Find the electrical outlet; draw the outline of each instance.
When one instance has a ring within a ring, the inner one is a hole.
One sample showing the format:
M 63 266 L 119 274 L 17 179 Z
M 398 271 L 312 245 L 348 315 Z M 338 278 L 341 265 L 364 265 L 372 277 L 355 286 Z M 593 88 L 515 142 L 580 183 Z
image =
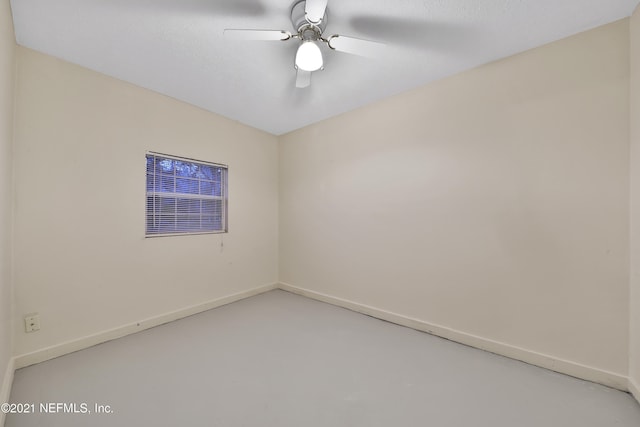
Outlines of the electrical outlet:
M 33 314 L 29 314 L 24 317 L 25 325 L 25 332 L 29 333 L 30 332 L 34 332 L 40 330 L 40 321 L 39 314 L 37 313 L 31 313 Z

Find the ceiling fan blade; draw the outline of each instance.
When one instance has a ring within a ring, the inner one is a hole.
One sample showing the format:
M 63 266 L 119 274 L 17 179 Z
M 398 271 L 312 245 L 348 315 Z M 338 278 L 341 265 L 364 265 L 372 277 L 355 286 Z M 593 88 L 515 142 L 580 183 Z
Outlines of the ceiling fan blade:
M 311 82 L 311 76 L 312 72 L 299 69 L 297 71 L 296 83 L 296 87 L 299 88 L 305 88 L 309 86 Z
M 290 39 L 292 35 L 288 32 L 283 30 L 257 30 L 235 29 L 225 29 L 223 34 L 224 34 L 225 39 L 232 40 L 246 40 L 269 41 L 284 41 Z
M 379 42 L 351 37 L 337 35 L 333 35 L 326 40 L 330 48 L 339 51 L 352 54 L 373 58 L 380 56 L 384 52 L 385 44 Z
M 311 23 L 316 24 L 320 23 L 323 19 L 326 11 L 328 0 L 306 0 L 305 7 L 305 16 L 307 20 Z
M 483 35 L 479 28 L 462 22 L 458 23 L 434 20 L 422 17 L 401 18 L 397 17 L 366 15 L 353 16 L 349 21 L 352 27 L 363 37 L 376 37 L 401 46 L 433 51 L 437 50 L 449 53 L 453 51 L 457 53 L 473 49 L 480 41 Z

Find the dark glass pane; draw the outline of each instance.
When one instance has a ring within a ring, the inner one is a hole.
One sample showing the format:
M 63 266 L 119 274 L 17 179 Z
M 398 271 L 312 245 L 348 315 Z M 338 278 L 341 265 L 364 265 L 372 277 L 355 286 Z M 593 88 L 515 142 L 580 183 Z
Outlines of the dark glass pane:
M 176 171 L 176 175 L 186 177 L 196 177 L 198 168 L 195 164 L 190 162 L 174 161 L 175 171 Z
M 199 194 L 199 184 L 198 180 L 191 179 L 185 178 L 176 178 L 176 192 L 180 193 L 191 194 Z
M 146 180 L 146 190 L 149 191 L 153 191 L 154 189 L 154 175 L 151 173 L 147 173 Z
M 165 159 L 157 158 L 156 161 L 156 173 L 173 174 L 174 172 L 174 161 L 170 159 Z
M 222 186 L 220 181 L 218 181 L 213 183 L 213 195 L 216 196 L 222 196 Z
M 146 158 L 146 169 L 147 173 L 153 173 L 154 171 L 154 157 L 150 155 L 147 155 Z
M 200 165 L 199 168 L 197 176 L 198 178 L 210 181 L 214 179 L 214 174 L 213 167 L 204 165 Z
M 214 195 L 214 183 L 210 181 L 201 181 L 200 184 L 200 194 L 204 195 L 208 195 L 210 196 Z
M 166 192 L 175 193 L 175 180 L 174 176 L 164 175 L 156 175 L 156 191 L 161 192 Z

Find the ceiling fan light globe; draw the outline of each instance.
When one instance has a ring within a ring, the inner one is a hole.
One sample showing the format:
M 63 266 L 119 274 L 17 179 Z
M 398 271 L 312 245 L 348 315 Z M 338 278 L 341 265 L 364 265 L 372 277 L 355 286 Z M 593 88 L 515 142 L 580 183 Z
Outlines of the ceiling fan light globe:
M 317 71 L 323 67 L 323 58 L 319 46 L 313 41 L 304 41 L 299 47 L 296 54 L 295 63 L 297 68 L 306 71 Z

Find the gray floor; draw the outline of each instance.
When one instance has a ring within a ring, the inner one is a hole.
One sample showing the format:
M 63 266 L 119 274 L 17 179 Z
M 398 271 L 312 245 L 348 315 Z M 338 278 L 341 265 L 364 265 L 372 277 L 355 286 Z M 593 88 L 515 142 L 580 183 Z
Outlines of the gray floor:
M 36 414 L 8 415 L 6 426 L 209 426 L 232 427 L 396 426 L 577 427 L 640 426 L 640 406 L 627 394 L 471 348 L 282 291 L 275 291 L 17 371 L 10 401 L 36 404 Z M 85 402 L 90 414 L 40 413 L 39 403 L 75 403 L 79 412 Z M 94 414 L 94 403 L 111 406 L 112 414 Z

